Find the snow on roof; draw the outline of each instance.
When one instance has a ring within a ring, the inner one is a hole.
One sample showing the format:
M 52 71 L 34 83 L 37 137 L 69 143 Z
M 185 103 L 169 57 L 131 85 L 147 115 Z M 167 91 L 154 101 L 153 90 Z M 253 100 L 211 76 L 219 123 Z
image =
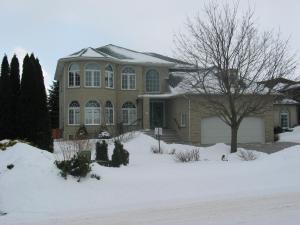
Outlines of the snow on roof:
M 300 87 L 300 83 L 298 83 L 290 85 L 283 90 L 286 90 L 295 89 Z
M 290 98 L 282 98 L 284 99 L 279 99 L 274 102 L 274 104 L 284 104 L 288 105 L 299 104 L 299 102 L 297 102 L 297 101 Z
M 96 49 L 90 47 L 86 48 L 83 49 L 68 56 L 63 58 L 63 59 L 70 58 L 79 58 L 77 57 L 83 58 L 87 57 L 88 58 L 103 58 L 112 59 L 120 62 L 139 63 L 162 64 L 168 65 L 172 66 L 176 64 L 176 59 L 171 58 L 169 57 L 165 57 L 161 55 L 152 53 L 145 53 L 132 50 L 121 47 L 115 45 L 109 44 L 110 45 L 103 46 Z M 180 62 L 181 64 L 185 62 Z

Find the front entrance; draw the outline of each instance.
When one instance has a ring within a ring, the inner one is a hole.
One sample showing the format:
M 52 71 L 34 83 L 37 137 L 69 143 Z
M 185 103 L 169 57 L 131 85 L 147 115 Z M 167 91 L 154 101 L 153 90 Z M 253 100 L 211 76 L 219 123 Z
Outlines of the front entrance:
M 150 128 L 153 129 L 156 127 L 164 127 L 165 125 L 165 105 L 164 101 L 150 101 Z

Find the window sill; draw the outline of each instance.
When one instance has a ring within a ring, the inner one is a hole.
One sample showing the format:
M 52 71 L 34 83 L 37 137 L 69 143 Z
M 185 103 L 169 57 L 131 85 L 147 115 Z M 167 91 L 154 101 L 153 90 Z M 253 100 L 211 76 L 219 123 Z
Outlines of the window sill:
M 80 88 L 80 86 L 68 86 L 69 90 L 70 89 Z

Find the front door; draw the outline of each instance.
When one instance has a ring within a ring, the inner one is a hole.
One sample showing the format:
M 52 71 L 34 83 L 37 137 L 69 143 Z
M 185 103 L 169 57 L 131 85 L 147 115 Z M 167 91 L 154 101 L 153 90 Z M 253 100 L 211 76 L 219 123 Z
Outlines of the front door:
M 154 129 L 156 127 L 164 127 L 164 102 L 162 101 L 150 101 L 150 125 L 151 129 Z

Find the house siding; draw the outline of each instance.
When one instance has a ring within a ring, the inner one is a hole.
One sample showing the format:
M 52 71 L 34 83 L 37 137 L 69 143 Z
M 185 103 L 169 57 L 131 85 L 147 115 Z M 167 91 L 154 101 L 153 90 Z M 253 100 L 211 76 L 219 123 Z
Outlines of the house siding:
M 275 127 L 279 126 L 279 127 L 281 126 L 280 121 L 280 114 L 283 112 L 287 112 L 289 116 L 289 126 L 292 127 L 293 127 L 299 124 L 298 121 L 298 105 L 276 104 L 274 106 L 274 113 L 273 111 L 274 117 L 274 125 Z

